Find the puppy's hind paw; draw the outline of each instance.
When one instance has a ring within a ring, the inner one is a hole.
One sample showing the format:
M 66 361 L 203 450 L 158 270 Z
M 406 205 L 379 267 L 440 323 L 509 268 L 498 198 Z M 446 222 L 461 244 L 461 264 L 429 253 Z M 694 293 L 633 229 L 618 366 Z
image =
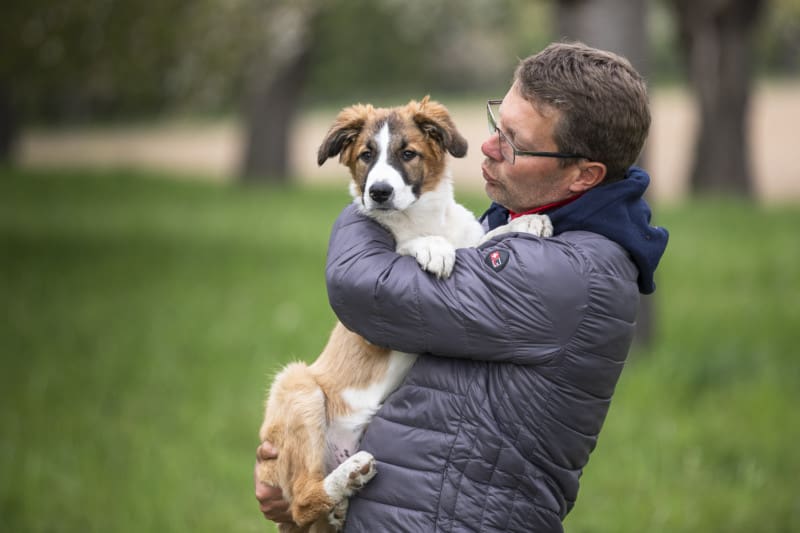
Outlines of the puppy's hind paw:
M 337 490 L 339 494 L 343 495 L 342 499 L 337 502 L 328 514 L 328 522 L 337 532 L 343 529 L 349 503 L 348 498 L 360 489 L 375 476 L 376 472 L 373 455 L 361 450 L 347 459 L 325 479 L 325 488 L 334 500 L 331 490 Z M 330 477 L 339 472 L 335 481 Z M 327 483 L 331 478 L 331 484 Z M 343 488 L 340 483 L 344 483 Z
M 333 502 L 337 503 L 343 499 L 348 498 L 373 478 L 377 472 L 374 463 L 374 457 L 367 452 L 361 451 L 348 458 L 328 475 L 324 481 L 324 487 L 326 492 Z
M 375 465 L 374 457 L 367 452 L 361 451 L 355 454 L 348 459 L 352 464 L 348 477 L 348 486 L 353 493 L 360 489 L 374 477 L 377 472 Z

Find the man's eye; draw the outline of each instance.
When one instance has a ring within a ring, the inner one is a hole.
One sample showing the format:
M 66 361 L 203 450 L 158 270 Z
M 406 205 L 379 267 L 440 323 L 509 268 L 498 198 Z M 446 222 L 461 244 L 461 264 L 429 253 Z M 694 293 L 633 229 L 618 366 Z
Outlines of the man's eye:
M 372 152 L 368 150 L 366 150 L 359 155 L 359 159 L 365 163 L 367 163 L 371 162 L 372 158 Z
M 412 160 L 419 155 L 415 152 L 410 150 L 404 150 L 401 154 L 401 158 L 405 161 L 407 162 Z

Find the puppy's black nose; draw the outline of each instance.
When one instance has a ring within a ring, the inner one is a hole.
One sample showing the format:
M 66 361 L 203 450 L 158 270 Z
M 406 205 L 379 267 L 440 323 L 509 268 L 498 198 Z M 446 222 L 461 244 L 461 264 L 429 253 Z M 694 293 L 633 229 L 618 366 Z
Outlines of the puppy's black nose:
M 383 203 L 390 199 L 393 193 L 393 189 L 391 185 L 385 182 L 377 182 L 370 187 L 369 192 L 370 198 L 374 201 L 378 203 Z

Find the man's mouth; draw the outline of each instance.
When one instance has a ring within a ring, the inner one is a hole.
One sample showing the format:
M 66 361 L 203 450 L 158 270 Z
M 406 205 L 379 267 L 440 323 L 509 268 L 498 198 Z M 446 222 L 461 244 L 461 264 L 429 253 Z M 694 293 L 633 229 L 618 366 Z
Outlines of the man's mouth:
M 484 180 L 490 183 L 495 183 L 496 179 L 489 173 L 485 165 L 481 165 L 482 175 L 484 179 Z

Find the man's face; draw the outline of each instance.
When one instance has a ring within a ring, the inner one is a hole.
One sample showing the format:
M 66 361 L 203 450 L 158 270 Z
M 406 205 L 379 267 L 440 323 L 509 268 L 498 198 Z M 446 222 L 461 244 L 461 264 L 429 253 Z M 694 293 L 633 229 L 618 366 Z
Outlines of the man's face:
M 574 180 L 581 171 L 575 164 L 562 169 L 557 158 L 519 155 L 513 165 L 505 160 L 500 151 L 496 132 L 481 145 L 481 151 L 486 156 L 482 168 L 486 194 L 492 200 L 515 212 L 522 212 L 573 196 L 577 191 L 572 190 Z M 519 151 L 558 151 L 558 147 L 553 139 L 553 132 L 561 113 L 557 109 L 544 107 L 539 110 L 523 97 L 514 84 L 503 99 L 497 119 L 498 127 Z

